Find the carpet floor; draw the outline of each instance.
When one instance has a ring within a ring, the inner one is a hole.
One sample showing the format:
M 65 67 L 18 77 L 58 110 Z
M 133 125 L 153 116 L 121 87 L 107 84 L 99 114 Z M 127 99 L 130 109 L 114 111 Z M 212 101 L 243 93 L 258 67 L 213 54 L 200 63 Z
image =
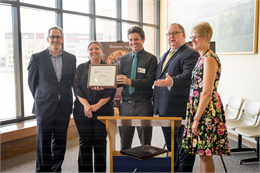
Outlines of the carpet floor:
M 1 172 L 6 173 L 31 173 L 35 172 L 36 156 L 36 152 L 34 151 L 25 154 L 1 161 Z M 230 156 L 225 156 L 223 157 L 228 173 L 260 173 L 260 167 L 259 163 L 254 163 L 239 165 L 239 160 L 248 158 L 252 158 L 256 156 L 256 152 L 246 152 L 242 153 L 234 153 Z M 62 166 L 62 173 L 77 173 L 78 147 L 78 139 L 74 139 L 69 141 L 68 140 L 66 153 L 64 162 Z M 154 127 L 153 132 L 153 136 L 152 145 L 158 147 L 162 148 L 164 145 L 164 141 L 162 132 L 160 127 Z M 220 156 L 213 156 L 215 167 L 215 172 L 220 173 L 225 172 Z M 195 162 L 193 170 L 194 173 L 200 172 L 199 160 L 199 156 L 197 156 Z M 136 132 L 133 142 L 133 147 L 140 145 L 137 133 Z M 231 139 L 230 140 L 230 148 L 237 148 L 237 142 Z M 119 136 L 117 132 L 116 141 L 116 150 L 120 150 Z M 107 161 L 107 165 L 109 165 L 109 158 Z M 107 172 L 110 172 L 109 169 Z M 245 147 L 247 146 L 242 146 Z

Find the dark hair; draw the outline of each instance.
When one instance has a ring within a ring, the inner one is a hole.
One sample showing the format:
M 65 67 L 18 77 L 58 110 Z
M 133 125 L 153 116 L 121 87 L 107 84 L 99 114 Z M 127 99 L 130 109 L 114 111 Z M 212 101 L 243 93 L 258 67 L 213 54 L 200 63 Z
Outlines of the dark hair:
M 127 31 L 128 33 L 128 37 L 129 39 L 129 35 L 132 33 L 138 33 L 143 41 L 144 37 L 145 39 L 145 34 L 142 28 L 138 26 L 134 26 L 132 27 Z
M 62 28 L 61 28 L 57 26 L 53 26 L 55 27 L 51 27 L 48 31 L 48 36 L 50 36 L 50 34 L 51 30 L 56 29 L 58 29 L 60 32 L 62 39 L 64 37 Z

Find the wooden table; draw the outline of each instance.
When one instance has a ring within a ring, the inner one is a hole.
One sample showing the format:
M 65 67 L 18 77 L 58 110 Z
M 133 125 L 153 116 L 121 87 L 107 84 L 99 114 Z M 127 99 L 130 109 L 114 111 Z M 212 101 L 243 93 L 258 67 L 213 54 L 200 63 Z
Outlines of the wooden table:
M 152 126 L 171 127 L 172 134 L 171 135 L 171 154 L 170 152 L 171 160 L 171 172 L 174 172 L 174 128 L 176 127 L 180 127 L 181 125 L 182 118 L 180 117 L 128 117 L 108 116 L 98 116 L 98 119 L 105 124 L 106 124 L 106 128 L 108 135 L 109 139 L 109 143 L 110 149 L 109 147 L 110 153 L 110 172 L 113 172 L 113 156 L 117 156 L 121 155 L 120 152 L 115 150 L 115 141 L 116 127 L 119 126 Z

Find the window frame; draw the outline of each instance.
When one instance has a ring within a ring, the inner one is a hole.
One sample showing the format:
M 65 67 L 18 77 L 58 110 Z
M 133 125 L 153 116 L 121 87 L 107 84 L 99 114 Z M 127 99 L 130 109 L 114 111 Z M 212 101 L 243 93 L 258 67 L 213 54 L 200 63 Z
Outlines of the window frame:
M 146 26 L 155 27 L 155 56 L 159 57 L 159 37 L 160 29 L 159 24 L 160 4 L 160 0 L 155 0 L 155 24 L 147 23 L 143 23 L 143 0 L 137 0 L 138 16 L 138 20 L 136 21 L 122 19 L 122 12 L 123 8 L 121 6 L 123 0 L 116 0 L 116 18 L 96 15 L 95 8 L 95 0 L 89 0 L 89 13 L 86 13 L 68 10 L 64 10 L 62 7 L 62 0 L 55 0 L 56 7 L 55 8 L 38 5 L 31 4 L 20 2 L 20 0 L 0 0 L 0 5 L 7 5 L 11 6 L 12 10 L 12 19 L 13 27 L 12 25 L 13 37 L 13 44 L 14 66 L 15 92 L 16 97 L 15 101 L 16 109 L 16 118 L 7 120 L 1 120 L 0 123 L 2 125 L 19 122 L 31 119 L 35 119 L 37 117 L 33 114 L 30 116 L 25 116 L 24 109 L 24 98 L 23 83 L 27 81 L 27 79 L 23 79 L 23 71 L 22 67 L 23 63 L 22 54 L 22 44 L 21 21 L 21 16 L 20 11 L 21 7 L 31 8 L 35 10 L 43 10 L 57 13 L 56 14 L 56 25 L 63 28 L 63 14 L 70 14 L 89 17 L 89 32 L 89 40 L 96 40 L 96 19 L 103 19 L 117 22 L 116 23 L 116 39 L 119 43 L 122 39 L 122 23 L 129 23 L 137 25 L 141 27 Z M 64 44 L 62 44 L 62 49 L 64 48 Z

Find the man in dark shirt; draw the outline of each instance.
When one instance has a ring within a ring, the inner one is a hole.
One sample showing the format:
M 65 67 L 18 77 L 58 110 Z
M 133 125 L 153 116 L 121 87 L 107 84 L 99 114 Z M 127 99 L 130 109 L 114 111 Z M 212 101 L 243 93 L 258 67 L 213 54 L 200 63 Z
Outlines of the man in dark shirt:
M 128 30 L 128 34 L 129 44 L 133 51 L 121 57 L 119 63 L 119 74 L 117 77 L 117 79 L 119 86 L 123 86 L 122 95 L 122 102 L 119 107 L 119 116 L 136 116 L 153 117 L 153 106 L 151 100 L 153 95 L 153 91 L 152 87 L 155 79 L 157 67 L 157 58 L 152 54 L 144 50 L 143 45 L 145 39 L 145 35 L 143 29 L 139 27 L 135 26 Z M 134 133 L 135 127 L 127 126 L 120 126 L 119 130 L 121 138 L 121 150 L 131 148 L 132 141 Z M 152 127 L 137 127 L 137 129 L 141 145 L 151 144 L 152 132 Z

